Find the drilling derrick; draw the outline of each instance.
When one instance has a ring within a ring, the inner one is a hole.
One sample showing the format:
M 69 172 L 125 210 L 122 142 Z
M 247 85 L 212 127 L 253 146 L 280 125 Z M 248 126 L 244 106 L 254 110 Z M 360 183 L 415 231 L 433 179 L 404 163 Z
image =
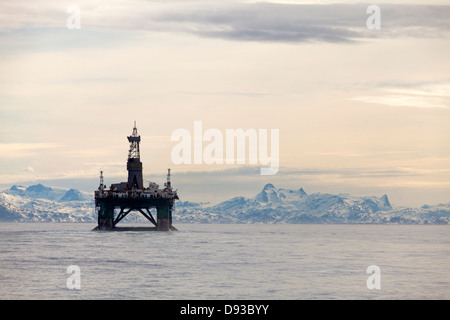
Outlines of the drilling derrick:
M 128 176 L 128 180 L 127 184 L 129 189 L 133 190 L 134 189 L 142 189 L 143 187 L 142 163 L 140 160 L 140 153 L 139 149 L 140 137 L 137 133 L 136 122 L 133 129 L 132 135 L 127 137 L 130 143 L 130 147 L 129 151 L 127 164 Z
M 170 179 L 170 169 L 168 169 L 167 181 L 165 185 L 164 189 L 160 189 L 158 184 L 151 181 L 146 189 L 143 183 L 143 173 L 139 147 L 141 139 L 137 132 L 136 124 L 135 122 L 132 135 L 127 137 L 130 144 L 127 163 L 128 177 L 127 182 L 115 183 L 107 191 L 103 181 L 103 171 L 101 171 L 99 188 L 95 193 L 95 203 L 98 214 L 98 226 L 93 230 L 123 231 L 121 230 L 153 230 L 162 231 L 177 230 L 172 224 L 172 213 L 174 206 L 175 200 L 178 199 L 177 191 L 172 190 Z M 116 225 L 132 211 L 138 211 L 148 220 L 155 226 L 153 227 L 132 228 L 130 227 L 117 227 Z M 155 220 L 152 215 L 150 209 L 156 208 L 157 216 Z M 116 210 L 120 210 L 116 216 Z

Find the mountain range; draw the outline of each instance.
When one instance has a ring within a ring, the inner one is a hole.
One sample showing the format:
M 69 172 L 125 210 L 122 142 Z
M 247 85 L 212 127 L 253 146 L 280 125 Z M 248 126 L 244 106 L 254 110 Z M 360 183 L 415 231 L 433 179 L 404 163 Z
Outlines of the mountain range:
M 96 221 L 93 196 L 79 191 L 75 189 L 63 189 L 48 187 L 41 184 L 26 187 L 18 185 L 14 185 L 9 189 L 0 192 L 0 221 L 31 222 L 91 222 Z
M 186 201 L 177 201 L 173 218 L 174 222 L 187 223 L 285 223 L 298 224 L 302 223 L 353 224 L 361 223 L 374 224 L 450 224 L 450 204 L 426 205 L 419 208 L 392 207 L 386 194 L 380 197 L 372 196 L 354 196 L 347 194 L 306 193 L 302 187 L 297 190 L 278 188 L 269 183 L 265 185 L 261 192 L 250 198 L 238 196 L 218 204 L 202 203 Z M 92 194 L 83 193 L 75 189 L 57 189 L 38 184 L 27 187 L 14 185 L 9 189 L 0 192 L 0 221 L 34 222 L 96 222 L 97 218 Z M 142 222 L 147 221 L 138 214 L 131 214 L 125 218 L 129 221 Z

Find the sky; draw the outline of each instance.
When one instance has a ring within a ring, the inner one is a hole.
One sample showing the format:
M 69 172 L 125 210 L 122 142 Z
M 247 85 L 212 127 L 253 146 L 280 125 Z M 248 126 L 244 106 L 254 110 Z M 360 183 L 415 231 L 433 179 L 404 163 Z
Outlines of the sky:
M 254 196 L 269 182 L 280 188 L 303 189 L 308 193 L 347 193 L 360 196 L 388 196 L 393 205 L 413 207 L 450 202 L 450 25 L 448 1 L 391 1 L 382 3 L 365 3 L 354 1 L 142 1 L 27 1 L 0 2 L 0 185 L 6 188 L 15 184 L 30 185 L 38 182 L 55 187 L 77 188 L 92 193 L 98 186 L 99 171 L 103 170 L 106 184 L 126 181 L 127 139 L 135 120 L 142 139 L 140 148 L 145 181 L 164 182 L 167 168 L 171 168 L 172 182 L 182 200 L 218 202 L 234 196 Z M 279 130 L 279 171 L 273 175 L 260 175 L 261 164 L 175 164 L 170 154 L 177 143 L 170 138 L 175 129 L 185 129 L 194 134 L 194 121 L 202 121 L 203 130 L 216 129 L 225 134 L 227 129 Z M 369 29 L 367 8 L 372 4 L 380 8 L 380 29 Z M 73 12 L 66 11 L 71 4 L 80 8 L 80 29 L 67 28 Z

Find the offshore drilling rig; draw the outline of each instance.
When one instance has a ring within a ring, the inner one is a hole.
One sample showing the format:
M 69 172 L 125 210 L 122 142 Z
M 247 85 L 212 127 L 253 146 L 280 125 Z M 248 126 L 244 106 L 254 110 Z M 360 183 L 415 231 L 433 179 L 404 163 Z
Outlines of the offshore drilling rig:
M 128 181 L 114 184 L 113 183 L 107 191 L 103 181 L 103 171 L 100 172 L 100 184 L 98 190 L 95 191 L 95 204 L 98 211 L 98 225 L 94 230 L 120 231 L 129 230 L 167 231 L 171 230 L 175 231 L 177 230 L 172 224 L 172 212 L 174 208 L 175 200 L 178 199 L 177 190 L 173 191 L 170 180 L 170 169 L 168 169 L 167 180 L 163 189 L 160 189 L 158 184 L 151 181 L 146 189 L 143 182 L 142 163 L 140 160 L 140 155 L 139 144 L 141 139 L 137 132 L 136 123 L 135 121 L 132 135 L 127 137 L 130 144 L 127 163 L 128 177 Z M 154 225 L 154 227 L 117 227 L 116 225 L 132 211 L 138 211 Z M 157 215 L 155 220 L 150 211 L 152 208 L 156 208 Z M 114 215 L 116 209 L 120 210 L 117 216 Z

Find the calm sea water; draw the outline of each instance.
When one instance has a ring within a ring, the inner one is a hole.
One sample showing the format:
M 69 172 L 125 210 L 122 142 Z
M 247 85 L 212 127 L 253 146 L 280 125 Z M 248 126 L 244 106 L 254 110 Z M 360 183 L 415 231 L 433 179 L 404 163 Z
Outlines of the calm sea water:
M 90 231 L 96 225 L 84 223 L 0 223 L 0 299 L 275 299 L 450 299 L 450 226 L 384 225 L 235 225 L 213 224 L 177 224 L 179 232 L 108 232 Z M 367 289 L 369 275 L 366 269 L 373 264 L 380 268 L 380 289 Z M 66 273 L 70 265 L 79 266 L 80 290 L 67 288 L 67 279 L 72 276 Z

